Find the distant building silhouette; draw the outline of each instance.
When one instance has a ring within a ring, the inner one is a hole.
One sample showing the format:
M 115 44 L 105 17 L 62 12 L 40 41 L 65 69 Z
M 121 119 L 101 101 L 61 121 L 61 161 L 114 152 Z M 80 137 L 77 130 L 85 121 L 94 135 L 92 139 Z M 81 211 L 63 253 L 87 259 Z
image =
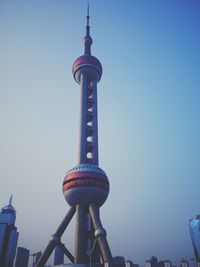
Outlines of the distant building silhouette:
M 27 249 L 22 247 L 18 247 L 17 252 L 15 264 L 15 267 L 28 267 L 29 255 L 30 251 Z
M 167 260 L 162 260 L 158 262 L 158 259 L 154 256 L 152 256 L 150 260 L 146 260 L 145 263 L 145 267 L 172 267 L 172 265 L 171 261 Z
M 114 258 L 113 256 L 114 263 L 117 264 L 125 264 L 125 258 L 122 256 L 115 256 Z
M 130 260 L 127 260 L 125 263 L 125 267 L 139 267 L 139 265 L 134 263 Z
M 146 260 L 145 263 L 145 267 L 151 267 L 151 261 L 150 260 Z
M 42 254 L 42 253 L 40 250 L 39 252 L 30 254 L 29 256 L 32 256 L 32 265 L 33 267 L 36 266 L 36 265 L 38 262 Z
M 200 215 L 197 215 L 196 218 L 190 220 L 189 222 L 189 226 L 191 238 L 194 251 L 195 257 L 197 262 L 200 262 Z
M 12 205 L 12 195 L 9 202 L 8 206 L 3 207 L 0 213 L 0 267 L 13 267 L 14 260 L 15 256 L 18 239 L 18 234 L 16 226 L 15 228 L 16 215 L 16 211 Z
M 128 267 L 133 267 L 133 262 L 130 260 L 129 260 L 125 262 L 125 266 Z
M 165 262 L 165 267 L 172 267 L 172 262 L 168 260 L 166 261 Z
M 150 260 L 146 260 L 145 263 L 145 267 L 158 267 L 158 261 L 156 257 L 154 256 L 152 256 Z
M 113 256 L 114 266 L 117 267 L 125 267 L 125 258 L 122 256 L 115 256 L 114 258 Z
M 58 246 L 55 247 L 54 256 L 54 265 L 59 265 L 64 263 L 64 254 L 60 247 Z
M 167 260 L 163 260 L 158 262 L 158 267 L 172 267 L 172 265 L 171 261 Z M 182 267 L 183 267 L 183 266 L 182 265 Z
M 150 260 L 151 264 L 151 267 L 157 267 L 158 266 L 158 262 L 157 258 L 158 257 L 152 256 Z
M 180 264 L 180 267 L 189 267 L 189 262 L 188 261 L 183 259 Z

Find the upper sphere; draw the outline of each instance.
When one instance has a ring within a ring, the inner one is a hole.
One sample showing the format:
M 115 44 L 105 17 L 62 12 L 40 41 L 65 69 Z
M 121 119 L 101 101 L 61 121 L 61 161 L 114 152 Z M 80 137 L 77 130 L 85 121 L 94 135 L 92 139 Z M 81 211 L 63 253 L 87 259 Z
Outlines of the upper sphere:
M 99 81 L 101 77 L 102 73 L 102 66 L 99 60 L 95 57 L 91 55 L 86 55 L 83 55 L 76 59 L 73 65 L 73 72 L 74 78 L 79 84 L 80 82 L 80 75 L 83 73 L 85 73 L 90 80 L 97 79 L 97 81 Z

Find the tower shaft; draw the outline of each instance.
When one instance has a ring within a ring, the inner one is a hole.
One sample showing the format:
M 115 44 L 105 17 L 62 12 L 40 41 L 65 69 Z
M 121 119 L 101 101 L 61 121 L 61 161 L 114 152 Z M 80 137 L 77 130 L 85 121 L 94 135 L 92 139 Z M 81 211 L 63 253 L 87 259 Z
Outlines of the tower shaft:
M 98 165 L 98 129 L 97 106 L 97 82 L 95 79 L 91 80 L 86 73 L 82 73 L 80 78 L 81 96 L 81 113 L 80 132 L 80 136 L 79 159 L 79 163 L 90 163 Z

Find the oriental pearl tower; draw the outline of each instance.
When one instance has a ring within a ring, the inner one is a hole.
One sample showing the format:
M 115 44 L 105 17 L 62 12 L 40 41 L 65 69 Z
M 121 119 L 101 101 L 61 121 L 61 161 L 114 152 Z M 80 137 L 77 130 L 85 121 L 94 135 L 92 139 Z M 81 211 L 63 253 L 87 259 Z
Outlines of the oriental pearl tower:
M 64 253 L 74 265 L 79 264 L 84 265 L 89 263 L 96 264 L 101 262 L 112 264 L 113 260 L 106 236 L 106 231 L 103 227 L 100 219 L 99 210 L 106 200 L 109 192 L 109 182 L 106 173 L 99 167 L 98 156 L 98 129 L 97 106 L 97 84 L 100 80 L 102 75 L 102 66 L 99 60 L 91 54 L 92 39 L 90 35 L 89 12 L 89 6 L 88 4 L 86 20 L 87 18 L 86 33 L 84 40 L 84 54 L 75 60 L 72 70 L 75 81 L 80 85 L 81 93 L 80 135 L 79 152 L 79 160 L 78 164 L 67 172 L 63 182 L 63 193 L 66 200 L 70 207 L 69 211 L 56 231 L 52 236 L 48 244 L 36 266 L 43 267 L 56 246 L 60 247 Z M 75 214 L 75 227 L 74 254 L 73 256 L 61 241 L 61 237 Z

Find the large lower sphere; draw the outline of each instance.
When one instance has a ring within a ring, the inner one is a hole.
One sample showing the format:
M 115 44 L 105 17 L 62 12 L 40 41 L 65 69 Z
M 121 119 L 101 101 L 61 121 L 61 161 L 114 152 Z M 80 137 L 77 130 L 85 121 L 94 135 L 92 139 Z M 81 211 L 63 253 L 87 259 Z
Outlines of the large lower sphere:
M 84 163 L 85 164 L 80 164 L 75 167 L 66 173 L 63 184 L 63 193 L 66 200 L 71 207 L 77 204 L 85 204 L 94 203 L 98 206 L 102 206 L 108 196 L 109 190 L 109 182 L 105 172 L 96 165 Z

